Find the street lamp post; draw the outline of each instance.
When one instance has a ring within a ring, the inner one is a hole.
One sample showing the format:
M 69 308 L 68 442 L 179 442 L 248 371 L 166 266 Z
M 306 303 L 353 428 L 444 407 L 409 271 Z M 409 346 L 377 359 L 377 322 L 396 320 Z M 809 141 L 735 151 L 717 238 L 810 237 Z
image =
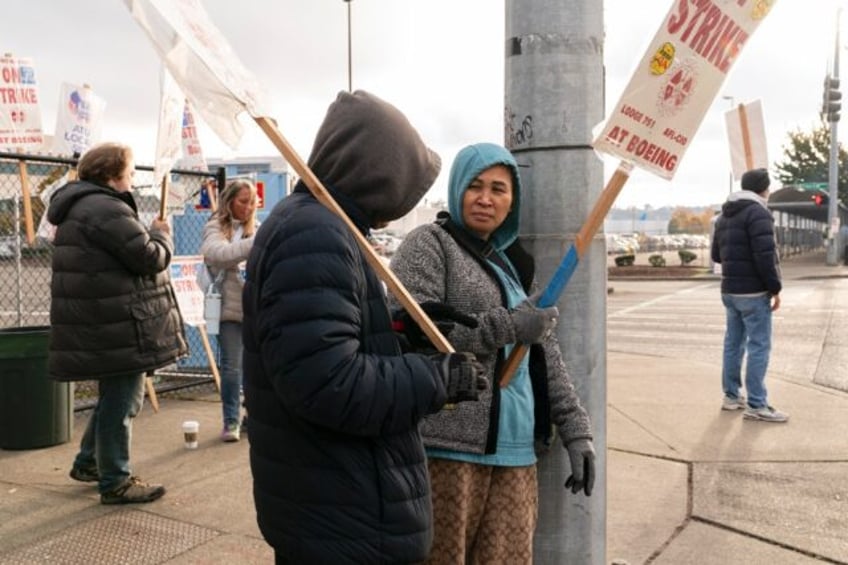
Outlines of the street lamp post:
M 352 64 L 351 29 L 351 4 L 352 0 L 343 0 L 347 5 L 347 41 L 348 47 L 347 51 L 348 59 L 348 88 L 349 92 L 352 92 Z
M 826 264 L 832 266 L 838 265 L 839 220 L 838 215 L 838 146 L 837 123 L 839 119 L 839 107 L 838 103 L 834 108 L 825 108 L 830 128 L 830 142 L 828 176 L 829 193 L 828 214 L 828 238 L 826 252 Z M 839 82 L 840 21 L 841 15 L 841 7 L 837 11 L 833 66 L 832 72 L 828 79 L 829 89 L 833 86 L 838 88 Z
M 735 106 L 735 100 L 734 96 L 730 95 L 722 95 L 722 99 L 730 101 L 730 109 L 732 110 Z M 733 181 L 732 162 L 731 165 L 731 169 L 729 173 L 729 194 L 733 192 Z

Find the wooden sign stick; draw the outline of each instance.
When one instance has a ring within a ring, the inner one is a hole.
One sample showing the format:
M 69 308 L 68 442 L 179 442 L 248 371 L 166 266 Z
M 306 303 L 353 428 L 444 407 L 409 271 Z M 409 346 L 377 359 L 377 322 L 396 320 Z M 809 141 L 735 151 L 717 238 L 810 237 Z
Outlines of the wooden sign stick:
M 750 132 L 748 125 L 748 121 L 746 109 L 744 104 L 740 103 L 738 107 L 741 131 L 743 143 L 746 167 L 747 171 L 753 168 L 753 155 Z
M 201 324 L 196 327 L 200 333 L 202 341 L 217 390 L 220 394 L 221 389 L 219 373 L 209 339 L 205 324 Z
M 154 373 L 152 371 L 145 374 L 145 385 L 148 397 L 149 397 L 153 410 L 157 413 L 159 412 L 159 404 L 156 392 L 151 377 Z
M 622 161 L 602 192 L 586 220 L 575 238 L 574 244 L 570 247 L 541 296 L 537 305 L 542 308 L 553 306 L 557 301 L 574 272 L 580 259 L 584 254 L 624 185 L 628 179 L 633 167 L 632 163 Z M 502 389 L 507 386 L 529 348 L 526 344 L 515 344 L 509 356 L 504 365 L 499 382 Z
M 168 184 L 168 179 L 170 173 L 166 172 L 161 183 L 160 196 L 159 219 L 164 221 L 166 217 L 167 206 Z
M 354 236 L 369 263 L 381 279 L 439 351 L 446 353 L 454 352 L 455 350 L 388 267 L 383 264 L 375 250 L 307 165 L 297 154 L 280 132 L 273 120 L 266 117 L 254 117 L 255 121 L 266 134 L 281 154 L 299 175 L 315 198 L 343 220 Z

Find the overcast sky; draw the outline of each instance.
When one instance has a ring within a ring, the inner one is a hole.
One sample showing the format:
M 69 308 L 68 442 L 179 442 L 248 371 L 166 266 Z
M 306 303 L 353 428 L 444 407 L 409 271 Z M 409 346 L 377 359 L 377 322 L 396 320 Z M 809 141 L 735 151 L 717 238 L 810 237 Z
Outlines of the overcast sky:
M 352 0 L 353 86 L 374 92 L 402 109 L 446 164 L 429 197 L 444 197 L 449 164 L 461 146 L 478 141 L 503 142 L 504 0 Z M 616 207 L 718 204 L 728 194 L 730 165 L 724 116 L 731 103 L 762 101 L 771 163 L 781 159 L 789 130 L 810 130 L 818 124 L 823 79 L 833 54 L 837 7 L 846 3 L 835 0 L 781 0 L 749 41 L 707 115 L 672 182 L 636 169 L 616 202 Z M 0 41 L 5 52 L 35 59 L 44 133 L 53 134 L 61 83 L 89 84 L 107 103 L 102 139 L 130 142 L 140 163 L 152 164 L 158 120 L 160 65 L 152 46 L 121 0 L 27 0 L 0 20 Z M 268 96 L 270 114 L 304 160 L 329 102 L 347 86 L 347 4 L 341 0 L 203 0 L 208 12 L 246 67 L 254 73 Z M 607 109 L 616 103 L 635 66 L 671 6 L 672 0 L 604 0 Z M 246 134 L 238 151 L 229 150 L 202 122 L 198 127 L 206 157 L 276 155 L 276 151 L 255 124 L 245 119 Z M 616 163 L 611 159 L 606 169 L 609 177 Z

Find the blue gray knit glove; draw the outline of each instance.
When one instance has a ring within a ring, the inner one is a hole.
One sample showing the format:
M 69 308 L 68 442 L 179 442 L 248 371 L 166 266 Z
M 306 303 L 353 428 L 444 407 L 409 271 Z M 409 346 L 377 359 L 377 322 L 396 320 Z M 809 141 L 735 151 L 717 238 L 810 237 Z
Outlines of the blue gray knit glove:
M 555 326 L 558 315 L 558 310 L 556 306 L 552 306 L 545 308 L 538 308 L 536 304 L 541 294 L 540 292 L 529 297 L 510 312 L 516 339 L 519 343 L 528 344 L 539 343 L 550 330 Z
M 565 488 L 570 489 L 573 493 L 577 493 L 581 490 L 585 491 L 586 496 L 590 496 L 593 488 L 595 477 L 595 452 L 591 440 L 587 439 L 577 439 L 567 443 L 566 448 L 569 456 L 572 473 L 565 482 Z

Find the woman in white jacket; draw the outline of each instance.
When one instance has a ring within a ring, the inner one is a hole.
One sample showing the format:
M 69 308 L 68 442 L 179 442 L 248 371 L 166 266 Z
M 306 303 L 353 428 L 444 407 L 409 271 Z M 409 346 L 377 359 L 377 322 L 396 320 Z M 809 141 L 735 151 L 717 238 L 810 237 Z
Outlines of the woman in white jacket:
M 242 288 L 244 283 L 243 268 L 253 242 L 258 223 L 256 217 L 257 194 L 254 184 L 244 179 L 238 179 L 231 182 L 220 195 L 218 208 L 212 215 L 204 228 L 201 247 L 201 253 L 220 289 L 222 301 L 220 331 L 218 338 L 221 355 L 221 390 L 223 417 L 222 441 L 233 442 L 240 440 L 241 424 L 240 414 L 241 408 L 240 396 L 242 385 Z

